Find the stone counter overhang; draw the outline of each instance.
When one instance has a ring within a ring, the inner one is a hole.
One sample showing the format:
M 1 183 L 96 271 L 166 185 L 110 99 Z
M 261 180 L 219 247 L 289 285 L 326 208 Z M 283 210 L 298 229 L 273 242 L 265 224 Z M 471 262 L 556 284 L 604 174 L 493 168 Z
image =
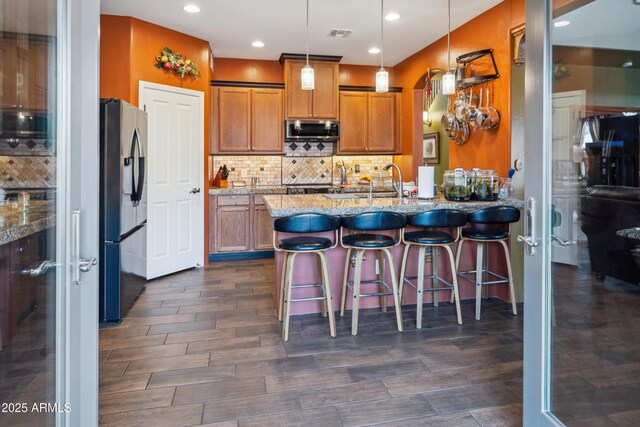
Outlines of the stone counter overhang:
M 0 205 L 0 245 L 6 244 L 54 226 L 56 221 L 54 208 L 55 204 L 49 201 L 31 201 L 29 208 L 25 211 L 20 208 L 11 208 L 6 205 Z
M 357 198 L 342 200 L 333 200 L 318 194 L 310 195 L 265 195 L 264 199 L 270 215 L 274 218 L 303 213 L 321 213 L 339 216 L 356 214 L 375 211 L 389 211 L 408 214 L 417 213 L 435 209 L 457 209 L 469 212 L 493 206 L 512 206 L 523 210 L 524 204 L 523 200 L 512 199 L 493 201 L 475 201 L 459 202 L 449 201 L 440 196 L 434 199 L 427 200 L 412 198 L 407 198 L 400 200 L 396 198 L 373 198 L 371 205 L 367 198 Z

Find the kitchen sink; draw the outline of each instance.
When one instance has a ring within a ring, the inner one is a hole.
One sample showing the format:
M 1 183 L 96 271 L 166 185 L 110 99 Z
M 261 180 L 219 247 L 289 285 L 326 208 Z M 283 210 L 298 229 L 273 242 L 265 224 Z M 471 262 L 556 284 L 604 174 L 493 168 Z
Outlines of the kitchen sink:
M 337 194 L 323 194 L 323 196 L 329 199 L 334 200 L 349 200 L 364 199 L 368 198 L 368 193 L 339 193 Z M 374 199 L 387 198 L 393 198 L 398 197 L 393 193 L 383 192 L 385 193 L 373 193 L 372 196 Z

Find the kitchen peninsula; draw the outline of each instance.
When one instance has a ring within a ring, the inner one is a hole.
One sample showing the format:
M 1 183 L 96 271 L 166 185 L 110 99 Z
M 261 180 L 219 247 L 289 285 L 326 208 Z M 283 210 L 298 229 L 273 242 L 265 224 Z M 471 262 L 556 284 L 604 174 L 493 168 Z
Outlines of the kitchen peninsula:
M 412 214 L 437 209 L 457 209 L 469 212 L 492 206 L 512 206 L 521 209 L 525 206 L 522 200 L 513 199 L 490 201 L 480 201 L 458 202 L 449 201 L 440 196 L 430 200 L 411 198 L 398 199 L 397 197 L 374 197 L 370 200 L 364 195 L 337 194 L 331 195 L 311 194 L 313 195 L 267 195 L 263 196 L 268 211 L 272 218 L 304 213 L 320 213 L 339 216 L 356 214 L 375 211 L 390 211 L 407 214 Z M 334 249 L 327 251 L 331 289 L 334 301 L 334 310 L 339 304 L 343 279 L 346 250 L 339 245 Z M 295 265 L 293 283 L 317 283 L 317 267 L 313 254 L 299 254 Z M 291 304 L 291 314 L 319 313 L 321 306 L 319 301 L 307 301 Z M 471 255 L 475 250 L 474 244 L 466 244 L 461 256 L 461 269 L 472 269 L 474 265 Z M 362 280 L 373 279 L 377 267 L 373 256 L 363 264 Z M 489 250 L 490 269 L 504 272 L 506 268 L 501 257 Z M 460 289 L 461 300 L 475 298 L 475 287 L 462 282 Z M 397 277 L 400 267 L 403 247 L 400 245 L 391 249 L 395 262 L 395 269 L 392 273 Z M 416 298 L 415 289 L 406 286 L 402 304 L 415 304 Z M 506 301 L 508 297 L 507 289 L 489 289 L 489 295 L 500 297 Z M 315 289 L 296 289 L 296 298 L 314 296 Z M 365 298 L 360 303 L 362 308 L 378 306 L 378 298 Z M 277 279 L 282 276 L 282 252 L 276 252 Z M 407 263 L 407 272 L 414 272 L 416 268 L 416 256 L 411 256 Z M 316 235 L 334 239 L 334 232 L 317 233 Z M 441 271 L 447 271 L 445 256 L 440 258 Z M 279 297 L 279 279 L 273 284 L 276 288 L 276 302 Z M 394 232 L 381 231 L 377 233 L 393 235 Z M 281 239 L 289 236 L 285 233 L 279 233 Z M 347 301 L 346 309 L 351 309 L 351 301 Z M 431 302 L 431 295 L 427 295 L 425 302 Z M 429 280 L 425 280 L 426 287 L 430 286 Z M 388 304 L 392 304 L 392 298 L 388 297 Z M 387 274 L 391 273 L 386 265 Z

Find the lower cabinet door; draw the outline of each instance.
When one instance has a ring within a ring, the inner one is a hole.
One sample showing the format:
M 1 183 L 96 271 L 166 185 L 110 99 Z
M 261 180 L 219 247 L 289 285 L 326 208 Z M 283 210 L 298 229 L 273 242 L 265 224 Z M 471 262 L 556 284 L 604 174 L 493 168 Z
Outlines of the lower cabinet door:
M 250 248 L 250 209 L 248 206 L 228 206 L 226 207 L 219 207 L 217 213 L 217 227 L 216 231 L 218 252 L 225 252 L 248 251 Z
M 254 209 L 254 222 L 253 220 L 254 228 L 253 230 L 254 234 L 254 250 L 273 250 L 272 225 L 272 219 L 266 207 L 267 206 L 256 206 Z

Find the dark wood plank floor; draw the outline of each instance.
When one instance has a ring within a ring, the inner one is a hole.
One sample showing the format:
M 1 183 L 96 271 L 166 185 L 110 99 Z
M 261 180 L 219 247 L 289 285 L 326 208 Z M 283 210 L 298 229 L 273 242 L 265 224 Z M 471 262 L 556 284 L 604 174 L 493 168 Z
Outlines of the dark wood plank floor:
M 457 325 L 453 306 L 446 303 L 425 309 L 423 330 L 415 331 L 415 310 L 408 306 L 404 312 L 405 332 L 396 332 L 393 310 L 383 315 L 378 309 L 361 310 L 359 336 L 350 336 L 350 317 L 338 318 L 338 338 L 329 338 L 327 321 L 316 314 L 292 317 L 290 339 L 285 345 L 280 338 L 281 327 L 274 316 L 273 289 L 275 271 L 273 260 L 213 263 L 205 269 L 188 271 L 150 282 L 120 326 L 101 329 L 100 364 L 100 423 L 104 426 L 144 425 L 155 426 L 316 426 L 394 425 L 469 426 L 519 425 L 521 416 L 522 336 L 522 316 L 512 317 L 508 304 L 495 300 L 484 301 L 482 322 L 475 321 L 472 302 L 463 304 L 464 326 Z

